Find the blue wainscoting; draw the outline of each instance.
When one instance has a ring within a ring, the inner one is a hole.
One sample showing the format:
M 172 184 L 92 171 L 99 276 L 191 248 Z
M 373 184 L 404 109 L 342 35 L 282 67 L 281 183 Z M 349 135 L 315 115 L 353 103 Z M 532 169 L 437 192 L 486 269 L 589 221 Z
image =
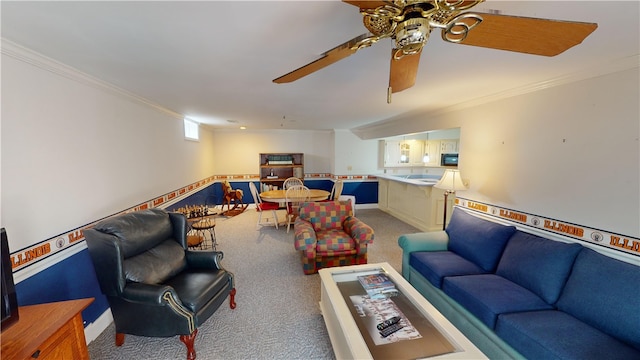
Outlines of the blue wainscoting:
M 94 302 L 81 313 L 86 324 L 93 322 L 109 308 L 106 297 L 102 294 L 99 286 L 88 250 L 85 249 L 16 284 L 16 292 L 19 306 L 22 306 L 84 298 L 95 298 Z

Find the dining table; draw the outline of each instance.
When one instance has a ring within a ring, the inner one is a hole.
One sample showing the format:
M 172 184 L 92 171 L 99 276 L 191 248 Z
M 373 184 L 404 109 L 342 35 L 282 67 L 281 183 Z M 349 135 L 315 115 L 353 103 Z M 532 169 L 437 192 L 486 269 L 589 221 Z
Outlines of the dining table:
M 281 190 L 272 190 L 261 192 L 260 196 L 263 201 L 282 203 L 280 202 L 286 202 L 286 190 L 279 189 Z M 328 199 L 330 192 L 325 190 L 317 189 L 310 189 L 310 194 L 309 201 L 319 201 Z

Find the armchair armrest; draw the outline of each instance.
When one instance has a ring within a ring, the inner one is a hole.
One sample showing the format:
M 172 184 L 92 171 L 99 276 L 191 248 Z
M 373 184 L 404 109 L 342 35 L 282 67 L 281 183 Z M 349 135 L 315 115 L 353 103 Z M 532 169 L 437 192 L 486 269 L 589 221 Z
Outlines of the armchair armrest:
M 185 254 L 186 256 L 187 265 L 192 268 L 218 269 L 218 270 L 222 269 L 220 262 L 224 256 L 223 252 L 219 251 L 191 251 L 187 250 Z
M 398 243 L 402 250 L 402 275 L 409 281 L 409 260 L 411 252 L 424 251 L 446 251 L 448 247 L 448 243 L 449 239 L 448 234 L 444 231 L 436 231 L 432 232 L 425 232 L 401 235 L 398 239 Z
M 121 296 L 128 301 L 146 305 L 155 305 L 162 306 L 166 304 L 166 301 L 162 298 L 167 292 L 171 293 L 174 298 L 178 299 L 177 295 L 172 287 L 167 285 L 161 285 L 141 283 L 128 283 L 124 288 Z
M 374 232 L 372 228 L 354 216 L 346 217 L 343 227 L 344 231 L 352 237 L 356 242 L 358 247 L 365 246 L 373 242 L 374 236 Z
M 299 217 L 297 217 L 294 223 L 294 228 L 295 236 L 294 245 L 296 250 L 305 251 L 311 251 L 315 252 L 317 240 L 316 234 L 311 223 Z

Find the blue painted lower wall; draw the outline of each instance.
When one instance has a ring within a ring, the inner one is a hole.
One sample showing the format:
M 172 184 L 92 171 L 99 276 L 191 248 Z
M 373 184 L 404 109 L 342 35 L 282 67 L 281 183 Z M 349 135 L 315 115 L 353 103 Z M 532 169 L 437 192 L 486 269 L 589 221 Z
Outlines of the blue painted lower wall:
M 96 299 L 82 314 L 86 325 L 93 322 L 109 308 L 106 298 L 101 292 L 95 273 L 94 267 L 87 249 L 85 249 L 16 284 L 16 290 L 19 306 L 92 297 Z M 220 182 L 216 182 L 211 185 L 167 207 L 168 211 L 190 205 L 198 205 L 211 204 L 222 205 L 222 187 Z M 378 181 L 369 181 L 365 182 L 344 182 L 343 195 L 356 195 L 356 204 L 373 204 L 378 202 Z M 310 188 L 320 189 L 331 191 L 334 182 L 329 179 L 306 179 L 304 184 Z M 249 188 L 248 181 L 230 181 L 233 189 L 242 189 L 244 193 L 243 200 L 246 204 L 252 204 L 253 200 Z M 257 187 L 259 181 L 254 181 Z
M 83 298 L 95 298 L 94 302 L 82 312 L 85 325 L 94 321 L 109 308 L 106 297 L 101 292 L 90 256 L 87 248 L 16 284 L 17 303 L 21 306 Z

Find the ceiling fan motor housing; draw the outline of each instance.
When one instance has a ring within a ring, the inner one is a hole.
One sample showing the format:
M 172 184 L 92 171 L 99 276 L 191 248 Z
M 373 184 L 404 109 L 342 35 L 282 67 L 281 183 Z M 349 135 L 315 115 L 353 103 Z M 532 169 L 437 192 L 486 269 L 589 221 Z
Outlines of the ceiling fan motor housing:
M 429 20 L 422 18 L 414 18 L 406 20 L 399 24 L 395 36 L 396 48 L 402 50 L 403 55 L 412 55 L 418 53 L 422 48 L 429 38 L 430 33 Z

